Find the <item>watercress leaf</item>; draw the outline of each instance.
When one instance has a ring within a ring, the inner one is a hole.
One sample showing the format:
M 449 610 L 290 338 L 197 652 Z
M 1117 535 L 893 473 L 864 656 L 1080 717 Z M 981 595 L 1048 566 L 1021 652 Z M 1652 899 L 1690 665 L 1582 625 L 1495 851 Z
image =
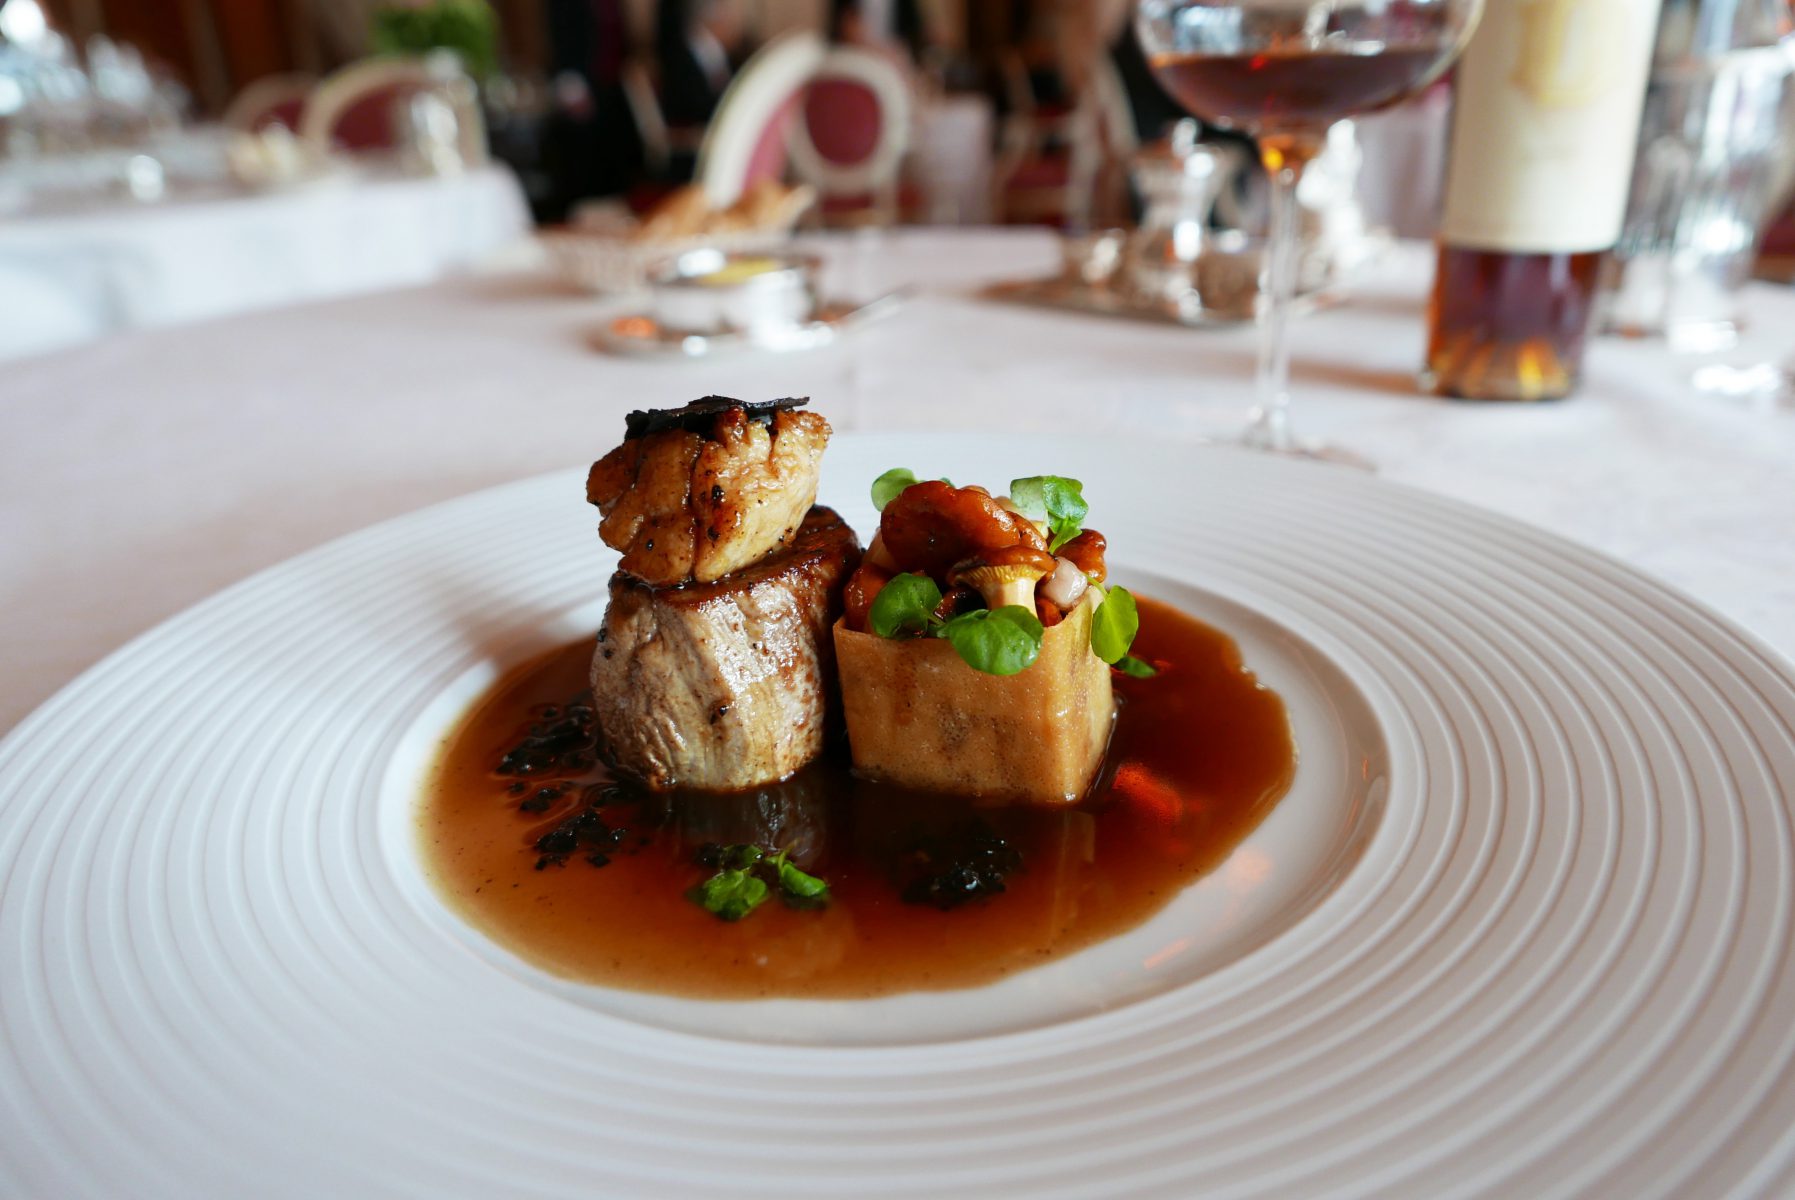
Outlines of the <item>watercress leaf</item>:
M 1031 519 L 1043 522 L 1048 518 L 1044 494 L 1044 482 L 1047 477 L 1038 476 L 1018 479 L 1011 481 L 1009 489 L 1009 499 L 1018 510 Z
M 934 581 L 925 574 L 905 573 L 891 578 L 876 596 L 870 608 L 869 619 L 872 632 L 881 637 L 892 638 L 903 634 L 924 632 L 934 621 L 934 611 L 941 601 L 941 593 Z
M 888 470 L 876 478 L 871 487 L 871 498 L 876 509 L 881 511 L 899 494 L 910 486 L 918 482 L 916 475 L 907 468 L 898 467 Z
M 1138 630 L 1139 622 L 1137 605 L 1131 594 L 1124 588 L 1116 586 L 1108 589 L 1107 594 L 1093 615 L 1090 638 L 1093 652 L 1106 663 L 1117 664 L 1125 657 Z
M 694 897 L 701 906 L 721 919 L 728 921 L 737 921 L 748 915 L 766 899 L 769 889 L 765 882 L 749 871 L 731 868 L 720 871 L 698 887 Z
M 828 894 L 828 884 L 821 878 L 808 874 L 793 864 L 782 854 L 779 858 L 777 866 L 779 887 L 789 897 L 808 900 L 822 898 Z
M 1043 635 L 1043 626 L 1034 613 L 1020 606 L 1012 605 L 992 610 L 977 610 L 956 616 L 941 627 L 938 634 L 950 641 L 961 660 L 978 671 L 1000 676 L 1013 675 L 1026 669 L 1037 660 Z
M 1150 664 L 1138 658 L 1125 654 L 1120 660 L 1113 664 L 1114 668 L 1130 676 L 1137 678 L 1149 678 L 1158 674 L 1158 670 Z
M 1061 476 L 1046 475 L 1013 480 L 1010 485 L 1010 501 L 1030 519 L 1046 522 L 1051 535 L 1050 550 L 1056 550 L 1081 532 L 1083 520 L 1088 513 L 1088 505 L 1082 494 L 1082 482 Z

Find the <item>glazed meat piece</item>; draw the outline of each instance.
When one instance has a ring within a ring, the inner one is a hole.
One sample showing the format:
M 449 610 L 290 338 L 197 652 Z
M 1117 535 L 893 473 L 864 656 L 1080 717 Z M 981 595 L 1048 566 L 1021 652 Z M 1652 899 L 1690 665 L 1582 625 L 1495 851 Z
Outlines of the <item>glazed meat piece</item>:
M 803 401 L 781 401 L 768 405 L 746 405 L 720 397 L 708 397 L 683 409 L 631 414 L 625 442 L 591 467 L 586 495 L 604 516 L 599 531 L 607 544 L 622 552 L 621 569 L 654 586 L 712 582 L 761 559 L 791 540 L 814 501 L 820 460 L 831 431 L 823 417 L 795 409 Z
M 785 549 L 722 580 L 676 588 L 654 588 L 621 571 L 615 576 L 591 674 L 595 713 L 611 760 L 655 789 L 742 790 L 789 776 L 821 752 L 834 674 L 829 628 L 839 613 L 841 586 L 858 561 L 859 548 L 854 534 L 831 509 L 813 508 Z

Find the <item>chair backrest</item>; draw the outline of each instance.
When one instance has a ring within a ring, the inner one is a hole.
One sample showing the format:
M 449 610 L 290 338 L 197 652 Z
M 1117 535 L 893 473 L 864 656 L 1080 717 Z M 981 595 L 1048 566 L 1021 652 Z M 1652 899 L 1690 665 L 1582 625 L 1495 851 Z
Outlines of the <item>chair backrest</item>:
M 1069 128 L 1070 158 L 1065 219 L 1071 229 L 1089 228 L 1095 206 L 1106 220 L 1117 219 L 1125 201 L 1127 163 L 1139 149 L 1139 139 L 1128 103 L 1125 86 L 1114 63 L 1105 54 L 1094 65 L 1089 80 L 1073 112 Z
M 870 195 L 895 184 L 911 135 L 911 97 L 908 83 L 899 67 L 874 52 L 847 48 L 830 51 L 822 60 L 804 94 L 802 119 L 792 122 L 788 136 L 791 163 L 797 176 L 826 195 Z
M 1110 56 L 1102 55 L 1094 66 L 1088 86 L 1097 112 L 1097 127 L 1107 153 L 1116 159 L 1129 160 L 1140 148 L 1140 139 L 1128 97 L 1126 85 L 1119 70 Z
M 407 94 L 424 90 L 457 78 L 458 69 L 440 57 L 382 56 L 347 65 L 323 80 L 307 100 L 300 123 L 299 138 L 320 155 L 329 152 L 336 143 L 353 150 L 388 149 L 396 147 L 398 131 L 393 128 L 392 115 L 395 102 Z M 462 159 L 470 165 L 486 161 L 483 119 L 472 98 L 455 103 Z M 471 86 L 464 90 L 471 97 Z
M 726 89 L 700 147 L 695 175 L 713 208 L 727 208 L 751 184 L 783 174 L 787 151 L 787 129 L 797 115 L 804 89 L 825 54 L 825 44 L 814 32 L 792 32 L 773 39 L 752 56 Z
M 236 132 L 256 132 L 272 124 L 280 124 L 297 133 L 307 98 L 317 84 L 315 77 L 304 74 L 274 74 L 257 79 L 242 89 L 231 102 L 223 114 L 222 121 L 226 128 Z

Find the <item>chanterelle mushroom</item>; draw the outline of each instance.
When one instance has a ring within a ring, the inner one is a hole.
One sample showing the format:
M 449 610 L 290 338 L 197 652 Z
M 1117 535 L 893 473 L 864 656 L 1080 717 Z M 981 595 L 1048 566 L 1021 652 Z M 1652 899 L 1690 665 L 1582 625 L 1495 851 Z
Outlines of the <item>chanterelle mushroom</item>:
M 1055 568 L 1054 556 L 1044 551 L 1023 544 L 988 552 L 980 558 L 964 561 L 953 568 L 948 577 L 949 585 L 961 584 L 978 589 L 990 610 L 1014 604 L 1033 612 L 1035 608 L 1035 591 L 1038 581 Z

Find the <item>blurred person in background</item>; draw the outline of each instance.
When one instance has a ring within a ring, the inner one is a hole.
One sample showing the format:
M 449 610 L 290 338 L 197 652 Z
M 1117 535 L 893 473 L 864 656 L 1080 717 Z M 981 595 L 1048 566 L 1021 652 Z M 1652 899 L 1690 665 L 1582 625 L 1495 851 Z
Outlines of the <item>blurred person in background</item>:
M 1142 142 L 1152 142 L 1166 136 L 1172 126 L 1189 115 L 1162 87 L 1153 73 L 1135 32 L 1133 21 L 1123 21 L 1110 46 L 1110 54 L 1127 98 L 1134 125 Z
M 651 204 L 672 185 L 690 181 L 702 136 L 747 49 L 746 25 L 740 0 L 658 0 L 637 18 L 649 18 L 632 32 L 628 0 L 546 0 L 545 11 L 553 74 L 556 114 L 552 156 L 557 198 L 550 215 L 554 220 L 586 198 L 624 196 L 636 209 Z M 648 154 L 641 114 L 634 110 L 624 77 L 633 61 L 638 80 L 650 79 L 657 156 Z
M 655 45 L 661 109 L 669 128 L 704 126 L 711 118 L 743 55 L 745 25 L 738 0 L 661 0 L 656 11 Z
M 554 104 L 545 153 L 555 188 L 539 217 L 558 221 L 579 199 L 623 193 L 640 172 L 643 151 L 621 86 L 621 72 L 628 46 L 623 0 L 547 0 L 543 10 L 547 26 Z
M 871 49 L 903 57 L 905 66 L 913 69 L 923 62 L 928 50 L 927 30 L 917 0 L 830 0 L 828 38 L 834 44 Z

